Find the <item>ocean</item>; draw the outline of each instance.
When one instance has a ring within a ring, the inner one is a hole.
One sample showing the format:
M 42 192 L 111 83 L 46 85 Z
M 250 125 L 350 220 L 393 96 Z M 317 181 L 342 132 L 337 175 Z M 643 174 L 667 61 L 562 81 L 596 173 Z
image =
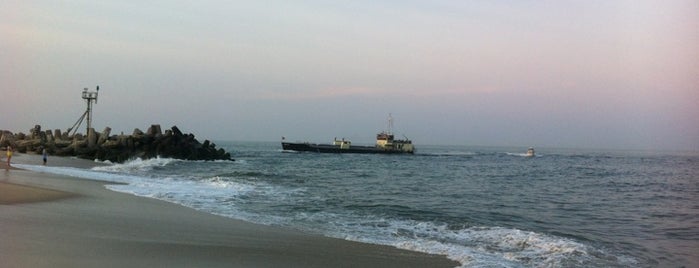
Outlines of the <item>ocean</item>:
M 410 250 L 445 255 L 467 267 L 699 267 L 699 153 L 558 149 L 537 148 L 537 157 L 525 157 L 526 148 L 447 146 L 418 146 L 416 155 L 326 154 L 283 152 L 278 142 L 217 142 L 217 146 L 231 152 L 236 161 L 187 161 L 161 158 L 145 160 L 136 159 L 122 164 L 113 164 L 87 169 L 33 165 L 16 165 L 30 170 L 123 183 L 106 186 L 111 190 L 168 201 L 210 213 L 261 224 L 279 226 L 341 239 L 393 246 Z

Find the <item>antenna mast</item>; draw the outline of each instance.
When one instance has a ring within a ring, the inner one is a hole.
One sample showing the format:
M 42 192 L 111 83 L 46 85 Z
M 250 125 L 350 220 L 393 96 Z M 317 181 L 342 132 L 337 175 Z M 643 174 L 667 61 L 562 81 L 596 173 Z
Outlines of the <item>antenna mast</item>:
M 86 91 L 89 89 L 85 88 L 84 89 L 82 94 L 82 98 L 86 100 L 87 104 L 87 109 L 86 113 L 87 117 L 87 124 L 86 133 L 88 133 L 90 128 L 92 127 L 92 102 L 97 103 L 98 92 L 99 90 L 99 86 L 97 86 L 95 92 L 90 92 Z
M 69 128 L 67 132 L 70 133 L 72 129 L 74 135 L 77 129 L 85 118 L 87 118 L 87 122 L 86 135 L 92 126 L 92 103 L 97 103 L 98 94 L 99 90 L 99 86 L 97 86 L 95 91 L 88 91 L 88 88 L 84 88 L 82 94 L 82 98 L 86 100 L 87 104 L 87 110 L 83 114 L 73 126 L 73 127 Z

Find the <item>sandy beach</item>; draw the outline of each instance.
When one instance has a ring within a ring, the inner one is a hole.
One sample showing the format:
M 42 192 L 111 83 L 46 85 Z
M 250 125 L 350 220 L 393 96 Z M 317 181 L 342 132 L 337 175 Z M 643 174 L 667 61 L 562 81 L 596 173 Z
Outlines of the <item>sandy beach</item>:
M 402 250 L 391 247 L 359 243 L 313 235 L 285 229 L 253 224 L 209 214 L 162 201 L 109 191 L 103 187 L 106 183 L 16 169 L 8 169 L 4 163 L 0 167 L 0 257 L 3 267 L 455 267 L 459 264 L 443 257 Z M 85 167 L 95 163 L 83 160 L 51 157 L 49 163 Z M 12 162 L 38 164 L 41 156 L 17 155 Z

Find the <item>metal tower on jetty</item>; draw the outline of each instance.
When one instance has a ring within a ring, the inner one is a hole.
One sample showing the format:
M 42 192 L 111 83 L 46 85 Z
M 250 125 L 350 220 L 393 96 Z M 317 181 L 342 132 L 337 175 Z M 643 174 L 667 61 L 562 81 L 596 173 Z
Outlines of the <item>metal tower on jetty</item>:
M 99 86 L 97 86 L 95 91 L 88 91 L 88 88 L 84 88 L 82 93 L 82 97 L 87 103 L 87 109 L 74 125 L 66 131 L 71 135 L 72 135 L 74 135 L 78 128 L 81 124 L 84 119 L 87 118 L 87 122 L 86 133 L 87 134 L 92 126 L 92 109 L 93 101 L 96 105 L 97 101 L 99 89 Z M 71 130 L 73 133 L 71 134 Z

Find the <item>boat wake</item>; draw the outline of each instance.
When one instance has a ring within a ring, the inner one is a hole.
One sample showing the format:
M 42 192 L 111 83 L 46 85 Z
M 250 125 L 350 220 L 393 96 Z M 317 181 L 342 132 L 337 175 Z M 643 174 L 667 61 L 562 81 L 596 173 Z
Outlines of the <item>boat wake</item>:
M 505 152 L 505 154 L 509 156 L 526 157 L 530 157 L 532 156 L 525 154 L 527 153 L 517 153 Z
M 455 151 L 449 151 L 445 152 L 425 153 L 419 153 L 416 155 L 429 156 L 475 156 L 480 154 L 478 153 L 473 152 Z

